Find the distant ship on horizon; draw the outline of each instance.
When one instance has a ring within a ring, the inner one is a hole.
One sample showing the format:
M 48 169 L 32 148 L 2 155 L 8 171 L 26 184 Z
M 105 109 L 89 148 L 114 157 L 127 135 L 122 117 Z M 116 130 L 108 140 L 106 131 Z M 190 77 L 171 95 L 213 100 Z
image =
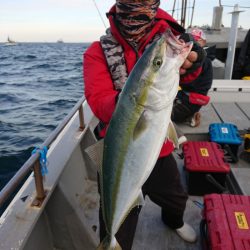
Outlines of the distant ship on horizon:
M 63 43 L 65 42 L 61 39 L 57 40 L 57 43 Z
M 14 40 L 10 39 L 10 38 L 8 35 L 7 42 L 4 44 L 7 45 L 17 45 L 17 44 Z

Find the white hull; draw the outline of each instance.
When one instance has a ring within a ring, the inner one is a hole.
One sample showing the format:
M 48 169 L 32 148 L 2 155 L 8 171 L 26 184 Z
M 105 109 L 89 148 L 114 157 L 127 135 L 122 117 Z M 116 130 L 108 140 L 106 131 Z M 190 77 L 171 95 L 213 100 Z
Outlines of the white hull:
M 6 43 L 3 45 L 8 46 L 14 46 L 18 44 L 16 43 Z

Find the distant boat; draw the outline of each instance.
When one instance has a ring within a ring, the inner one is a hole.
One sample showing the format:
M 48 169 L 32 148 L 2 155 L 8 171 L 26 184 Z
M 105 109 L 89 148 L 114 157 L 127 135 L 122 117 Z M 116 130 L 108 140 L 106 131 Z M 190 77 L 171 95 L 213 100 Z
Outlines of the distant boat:
M 62 39 L 60 39 L 56 42 L 59 43 L 64 43 Z
M 17 44 L 14 40 L 10 39 L 10 38 L 8 35 L 7 42 L 4 44 L 9 46 L 10 45 L 17 45 Z

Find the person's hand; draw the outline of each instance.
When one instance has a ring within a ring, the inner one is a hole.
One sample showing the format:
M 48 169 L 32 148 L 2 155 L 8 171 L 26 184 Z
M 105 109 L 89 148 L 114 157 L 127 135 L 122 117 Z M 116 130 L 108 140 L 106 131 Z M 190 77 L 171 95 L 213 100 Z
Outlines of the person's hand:
M 184 62 L 180 69 L 180 75 L 182 75 L 182 76 L 193 72 L 202 65 L 206 57 L 206 53 L 204 49 L 195 41 L 191 34 L 185 33 L 180 36 L 180 39 L 184 41 L 184 42 L 188 42 L 192 41 L 193 43 L 192 51 L 190 53 Z
M 198 53 L 194 51 L 191 51 L 182 65 L 180 69 L 180 75 L 182 75 L 186 73 L 188 69 L 190 69 L 193 65 L 193 63 L 197 61 L 198 57 Z

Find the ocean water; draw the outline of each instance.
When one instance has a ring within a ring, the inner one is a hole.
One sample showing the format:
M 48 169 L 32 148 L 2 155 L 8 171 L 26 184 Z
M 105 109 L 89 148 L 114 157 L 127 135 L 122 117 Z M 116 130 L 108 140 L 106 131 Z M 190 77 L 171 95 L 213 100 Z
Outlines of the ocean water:
M 6 46 L 0 43 L 0 191 L 9 180 L 29 157 L 33 148 L 40 145 L 67 114 L 83 94 L 82 63 L 82 55 L 88 46 L 88 44 L 47 43 L 23 43 L 16 46 Z

